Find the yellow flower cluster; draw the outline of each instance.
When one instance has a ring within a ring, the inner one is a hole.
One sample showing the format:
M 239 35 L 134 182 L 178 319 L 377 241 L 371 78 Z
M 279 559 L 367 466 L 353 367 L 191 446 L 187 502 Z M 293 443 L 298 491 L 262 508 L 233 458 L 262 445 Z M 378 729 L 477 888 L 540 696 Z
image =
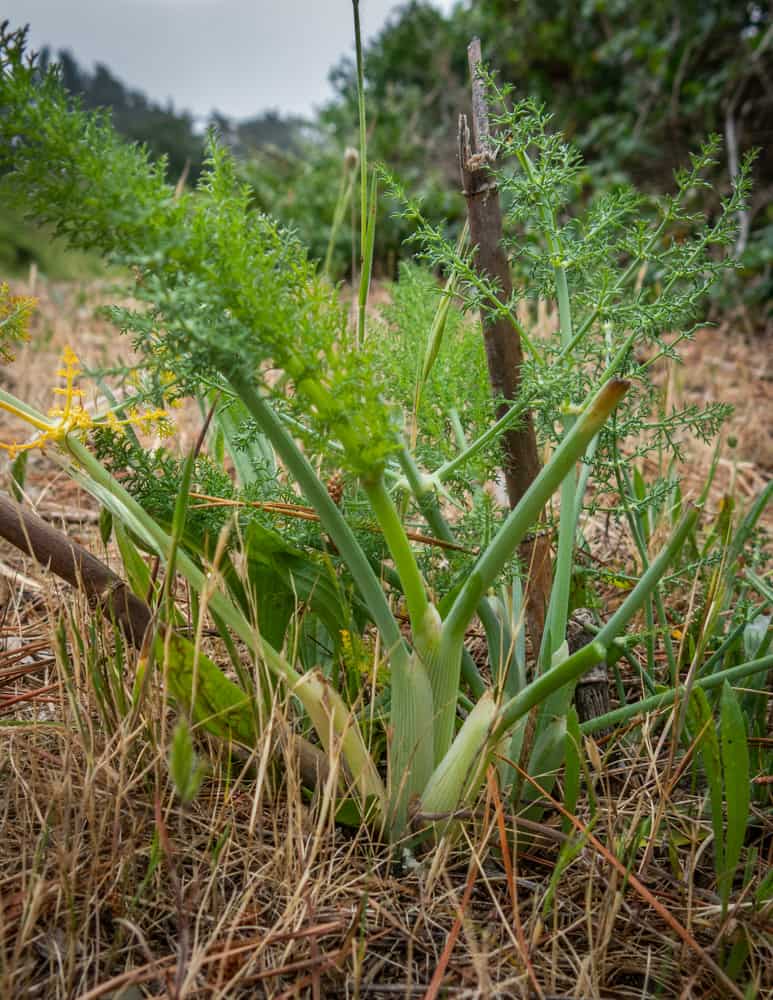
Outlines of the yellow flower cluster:
M 359 635 L 354 635 L 347 629 L 341 629 L 340 633 L 342 658 L 347 668 L 354 670 L 363 677 L 369 677 L 372 670 L 372 652 Z M 378 667 L 376 675 L 376 684 L 382 688 L 389 678 L 388 669 L 383 662 Z
M 119 419 L 112 410 L 102 417 L 93 417 L 83 406 L 83 390 L 76 387 L 76 380 L 81 373 L 77 356 L 68 346 L 63 352 L 62 367 L 57 370 L 57 376 L 64 381 L 64 385 L 53 389 L 54 394 L 61 398 L 61 404 L 48 410 L 49 421 L 42 420 L 9 401 L 0 399 L 0 407 L 25 421 L 40 432 L 33 440 L 25 443 L 0 443 L 0 447 L 13 459 L 21 452 L 44 448 L 46 444 L 60 442 L 70 433 L 105 427 L 122 434 L 125 427 L 130 425 L 147 432 L 154 429 L 164 437 L 172 436 L 175 428 L 164 409 L 153 409 L 142 411 L 136 406 L 129 409 L 127 418 Z
M 162 398 L 165 406 L 171 408 L 176 409 L 183 406 L 183 399 L 177 397 L 169 399 L 167 394 L 176 388 L 177 381 L 173 372 L 166 370 L 159 373 L 159 379 L 163 392 Z M 126 378 L 126 384 L 138 391 L 142 391 L 143 387 L 143 381 L 139 371 L 133 369 Z

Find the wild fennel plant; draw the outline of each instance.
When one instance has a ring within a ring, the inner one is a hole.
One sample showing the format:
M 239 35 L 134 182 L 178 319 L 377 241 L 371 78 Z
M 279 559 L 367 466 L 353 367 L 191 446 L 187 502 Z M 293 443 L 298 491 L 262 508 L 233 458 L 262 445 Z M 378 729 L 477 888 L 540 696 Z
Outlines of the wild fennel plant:
M 529 406 L 537 420 L 540 439 L 557 442 L 573 420 L 573 408 L 614 365 L 632 381 L 625 407 L 617 411 L 586 456 L 581 476 L 568 476 L 562 487 L 557 569 L 542 657 L 543 668 L 564 639 L 576 519 L 584 501 L 584 486 L 591 474 L 596 488 L 589 508 L 599 509 L 599 496 L 621 494 L 639 510 L 673 492 L 674 483 L 657 483 L 647 497 L 634 496 L 630 482 L 621 482 L 620 453 L 625 442 L 625 468 L 651 454 L 681 457 L 680 440 L 688 433 L 711 441 L 730 409 L 722 403 L 659 413 L 659 390 L 649 374 L 661 359 L 679 360 L 678 344 L 692 335 L 702 318 L 701 305 L 708 287 L 737 264 L 727 252 L 735 239 L 736 213 L 747 195 L 754 152 L 748 155 L 719 216 L 710 223 L 692 208 L 719 151 L 719 137 L 710 137 L 687 169 L 676 172 L 676 193 L 658 198 L 624 187 L 602 192 L 582 211 L 583 164 L 577 150 L 549 128 L 551 115 L 529 98 L 510 105 L 512 88 L 499 88 L 491 74 L 482 73 L 491 101 L 493 177 L 508 208 L 506 242 L 517 281 L 511 301 L 501 304 L 494 288 L 474 267 L 471 253 L 462 253 L 422 218 L 421 208 L 393 183 L 392 190 L 405 204 L 404 214 L 418 225 L 414 239 L 421 258 L 455 276 L 465 309 L 508 314 L 520 332 L 525 352 L 523 402 L 513 406 L 501 426 L 505 427 Z M 516 314 L 519 302 L 552 301 L 558 317 L 558 336 L 538 343 Z M 458 457 L 435 470 L 436 482 L 460 470 Z M 607 511 L 618 517 L 619 506 Z
M 214 142 L 197 191 L 176 193 L 143 150 L 118 141 L 106 116 L 86 114 L 62 92 L 55 69 L 39 73 L 24 51 L 24 34 L 3 29 L 0 59 L 0 159 L 4 193 L 75 246 L 94 249 L 135 275 L 132 293 L 142 306 L 110 310 L 115 323 L 131 337 L 159 394 L 222 399 L 220 430 L 243 428 L 241 446 L 230 442 L 245 490 L 277 460 L 320 520 L 323 565 L 334 558 L 355 590 L 349 599 L 378 630 L 388 678 L 387 778 L 377 752 L 370 752 L 356 704 L 321 669 L 306 669 L 294 643 L 274 631 L 263 607 L 254 608 L 221 558 L 209 562 L 192 536 L 187 488 L 177 498 L 170 526 L 153 519 L 88 448 L 87 424 L 58 436 L 63 466 L 112 513 L 130 578 L 143 581 L 137 541 L 190 582 L 202 615 L 209 610 L 227 644 L 236 636 L 250 649 L 260 668 L 250 675 L 234 656 L 238 685 L 195 648 L 177 656 L 163 641 L 156 649 L 178 681 L 174 690 L 199 724 L 246 743 L 261 724 L 272 686 L 281 681 L 297 699 L 325 749 L 344 756 L 349 792 L 363 815 L 396 840 L 425 815 L 449 814 L 477 793 L 489 762 L 501 747 L 518 750 L 527 713 L 538 709 L 542 726 L 530 766 L 539 768 L 563 746 L 566 714 L 576 678 L 610 653 L 633 617 L 650 599 L 698 517 L 690 509 L 595 641 L 569 656 L 564 641 L 571 556 L 588 468 L 608 469 L 610 446 L 601 431 L 632 385 L 648 387 L 631 353 L 637 337 L 658 338 L 662 324 L 641 317 L 683 315 L 666 297 L 713 266 L 703 254 L 712 241 L 659 258 L 666 271 L 652 304 L 630 287 L 640 262 L 648 260 L 666 227 L 665 221 L 626 244 L 632 206 L 603 215 L 587 230 L 590 248 L 598 231 L 613 230 L 620 239 L 613 252 L 606 237 L 585 252 L 574 222 L 559 227 L 560 192 L 553 140 L 544 131 L 516 140 L 525 177 L 512 190 L 532 199 L 547 248 L 528 262 L 536 293 L 546 293 L 552 275 L 561 318 L 559 345 L 531 342 L 530 378 L 516 412 L 537 402 L 555 445 L 552 456 L 521 502 L 498 524 L 461 581 L 442 599 L 427 585 L 398 508 L 408 494 L 440 540 L 454 541 L 435 490 L 496 438 L 496 429 L 475 427 L 476 440 L 435 470 L 423 471 L 404 433 L 399 403 L 378 378 L 373 337 L 356 344 L 335 293 L 293 236 L 250 208 L 248 192 L 238 183 L 230 156 Z M 548 500 L 562 488 L 559 554 L 548 644 L 531 681 L 516 661 L 518 622 L 517 597 L 506 615 L 491 594 Z M 401 632 L 378 570 L 323 480 L 330 465 L 344 471 L 378 526 L 391 562 L 383 570 L 402 595 L 410 623 L 410 643 Z M 463 250 L 448 247 L 425 230 L 426 243 L 455 266 L 454 285 L 496 308 L 489 288 L 473 274 Z M 478 614 L 489 636 L 494 683 L 488 686 L 465 657 L 464 634 Z M 33 422 L 47 419 L 4 391 L 1 404 Z M 277 541 L 257 532 L 252 552 L 261 557 Z M 239 548 L 240 534 L 224 527 L 225 548 Z M 591 264 L 604 275 L 603 285 L 584 283 Z M 193 456 L 183 468 L 182 486 L 191 482 Z M 557 159 L 571 175 L 574 161 L 562 152 Z M 457 710 L 475 699 L 460 728 Z M 535 142 L 541 154 L 533 162 L 527 151 Z M 602 351 L 589 349 L 594 337 L 605 345 Z M 564 420 L 560 436 L 552 428 L 558 416 Z M 445 320 L 431 324 L 442 337 Z

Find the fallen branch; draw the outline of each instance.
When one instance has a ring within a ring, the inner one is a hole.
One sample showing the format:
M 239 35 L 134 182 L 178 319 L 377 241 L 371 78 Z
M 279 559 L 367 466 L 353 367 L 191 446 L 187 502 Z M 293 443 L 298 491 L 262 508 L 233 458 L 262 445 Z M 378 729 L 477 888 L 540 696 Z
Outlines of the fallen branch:
M 0 494 L 0 536 L 47 569 L 86 595 L 92 607 L 97 608 L 119 627 L 129 643 L 139 651 L 142 647 L 143 639 L 151 624 L 152 614 L 149 605 L 135 595 L 119 576 L 86 549 L 4 494 Z M 329 774 L 330 763 L 323 751 L 291 731 L 286 724 L 281 727 L 280 742 L 285 749 L 292 748 L 297 755 L 300 776 L 304 785 L 311 788 L 323 787 Z
M 132 592 L 122 579 L 88 551 L 32 512 L 23 508 L 8 496 L 0 493 L 0 536 L 65 581 L 83 592 L 93 606 L 99 608 L 118 625 L 130 643 L 139 650 L 151 620 L 151 609 Z

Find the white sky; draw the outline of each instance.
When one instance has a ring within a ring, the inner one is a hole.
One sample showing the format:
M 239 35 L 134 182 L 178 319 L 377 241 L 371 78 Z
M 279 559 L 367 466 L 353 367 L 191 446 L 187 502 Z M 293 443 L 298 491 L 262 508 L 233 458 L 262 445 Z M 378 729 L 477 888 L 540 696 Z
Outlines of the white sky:
M 354 52 L 351 0 L 5 0 L 2 17 L 10 20 L 12 28 L 29 22 L 31 47 L 38 49 L 47 43 L 53 50 L 70 49 L 80 64 L 91 70 L 95 61 L 103 62 L 119 79 L 162 103 L 171 98 L 175 106 L 205 117 L 214 108 L 233 118 L 246 118 L 271 108 L 287 113 L 308 114 L 332 94 L 326 76 L 342 55 Z M 360 0 L 360 16 L 365 39 L 375 35 L 401 3 L 390 0 Z M 448 11 L 454 6 L 454 0 L 433 0 L 434 5 Z

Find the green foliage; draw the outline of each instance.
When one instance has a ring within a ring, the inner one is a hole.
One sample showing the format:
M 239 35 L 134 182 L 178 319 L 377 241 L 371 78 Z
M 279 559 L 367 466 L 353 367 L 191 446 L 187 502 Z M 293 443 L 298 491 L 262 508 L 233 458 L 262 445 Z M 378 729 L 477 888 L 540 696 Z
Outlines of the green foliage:
M 695 739 L 708 786 L 709 802 L 714 842 L 715 869 L 719 878 L 725 873 L 724 851 L 724 836 L 722 766 L 720 752 L 719 740 L 715 726 L 713 712 L 706 696 L 702 689 L 698 688 L 692 693 L 687 709 L 687 728 L 691 738 Z
M 315 422 L 310 444 L 339 436 L 351 469 L 358 474 L 375 475 L 395 446 L 396 432 L 375 386 L 366 354 L 342 351 L 347 336 L 343 312 L 297 240 L 266 217 L 249 210 L 249 193 L 237 180 L 230 155 L 214 144 L 195 199 L 187 193 L 177 197 L 164 180 L 162 168 L 150 162 L 146 151 L 123 144 L 104 117 L 69 108 L 54 71 L 41 76 L 24 61 L 22 35 L 4 36 L 2 96 L 7 112 L 0 120 L 0 166 L 9 170 L 2 182 L 7 193 L 76 246 L 97 248 L 114 262 L 132 268 L 138 277 L 134 295 L 149 306 L 146 310 L 115 309 L 112 316 L 159 371 L 172 370 L 188 392 L 235 370 L 253 372 L 265 389 L 294 400 L 303 414 Z M 259 377 L 269 367 L 284 373 L 278 382 Z M 73 161 L 72 150 L 78 146 L 82 154 Z
M 680 458 L 682 436 L 689 433 L 711 441 L 730 409 L 721 403 L 664 412 L 650 372 L 660 359 L 678 360 L 678 343 L 693 336 L 708 289 L 739 265 L 727 252 L 737 234 L 737 215 L 748 197 L 752 156 L 748 156 L 719 215 L 711 220 L 691 208 L 696 193 L 707 187 L 706 172 L 715 164 L 720 140 L 713 136 L 691 160 L 690 168 L 676 174 L 676 192 L 664 197 L 645 196 L 628 187 L 607 191 L 584 206 L 578 199 L 583 163 L 578 149 L 550 130 L 551 115 L 529 98 L 509 107 L 510 88 L 501 89 L 487 76 L 490 93 L 497 106 L 490 115 L 496 130 L 496 179 L 509 205 L 505 240 L 517 280 L 511 301 L 503 305 L 496 297 L 496 288 L 474 271 L 471 253 L 462 253 L 429 222 L 417 202 L 406 198 L 405 213 L 418 224 L 414 240 L 427 263 L 457 276 L 464 309 L 511 317 L 530 351 L 523 369 L 523 401 L 533 405 L 539 438 L 558 442 L 561 431 L 555 420 L 556 413 L 571 413 L 572 400 L 584 397 L 616 357 L 618 372 L 633 381 L 626 404 L 599 439 L 592 462 L 594 480 L 615 490 L 616 452 L 625 445 L 626 464 L 648 454 L 669 453 Z M 566 315 L 572 316 L 569 329 L 562 317 L 560 336 L 539 342 L 514 316 L 520 300 L 555 299 L 557 275 L 564 281 Z M 689 226 L 692 234 L 687 240 L 675 235 L 675 230 Z M 656 490 L 646 502 L 655 502 Z
M 415 419 L 419 430 L 416 455 L 425 467 L 438 466 L 458 453 L 449 421 L 449 412 L 456 410 L 466 437 L 475 438 L 490 422 L 494 407 L 486 383 L 486 364 L 482 341 L 476 325 L 465 323 L 455 301 L 449 310 L 441 346 L 426 380 Z M 398 402 L 407 418 L 413 409 L 416 382 L 419 375 L 432 322 L 441 301 L 441 290 L 431 275 L 414 264 L 403 264 L 400 270 L 399 281 L 391 287 L 391 300 L 380 311 L 372 331 L 378 365 L 384 375 L 385 389 L 390 398 Z M 488 479 L 493 464 L 489 453 L 469 470 L 476 479 Z
M 107 428 L 99 428 L 93 436 L 95 454 L 114 472 L 121 472 L 125 486 L 157 521 L 167 527 L 171 525 L 175 502 L 180 490 L 183 461 L 165 448 L 145 449 L 127 435 L 117 433 Z M 205 455 L 196 458 L 191 488 L 202 493 L 231 499 L 235 496 L 232 480 L 222 468 Z M 186 524 L 195 534 L 216 539 L 229 514 L 225 508 L 197 508 L 195 506 L 187 512 Z
M 353 239 L 349 206 L 344 204 L 346 218 L 336 227 L 336 211 L 342 179 L 345 185 L 351 172 L 346 151 L 323 135 L 298 151 L 265 150 L 240 159 L 238 166 L 239 176 L 249 185 L 256 206 L 296 232 L 312 259 L 321 261 L 326 259 L 330 250 L 329 274 L 340 276 L 352 271 Z
M 194 751 L 190 728 L 184 720 L 179 720 L 174 730 L 169 755 L 169 768 L 170 776 L 176 793 L 184 805 L 192 803 L 198 793 L 204 774 L 203 768 Z
M 720 724 L 721 754 L 727 815 L 727 819 L 719 882 L 723 911 L 727 908 L 733 877 L 739 863 L 745 839 L 749 815 L 750 785 L 749 757 L 744 719 L 737 697 L 730 685 L 726 681 L 722 689 L 720 705 Z
M 660 3 L 644 11 L 628 0 L 583 3 L 580 14 L 569 2 L 557 3 L 547 12 L 534 0 L 529 0 L 513 9 L 502 0 L 486 0 L 467 13 L 467 31 L 484 39 L 489 58 L 513 81 L 528 81 L 530 92 L 556 109 L 561 128 L 576 136 L 592 160 L 605 157 L 608 165 L 642 180 L 650 173 L 653 186 L 664 184 L 670 172 L 707 131 L 724 129 L 727 110 L 733 107 L 745 148 L 759 144 L 763 110 L 759 82 L 752 79 L 755 57 L 769 23 L 769 13 L 753 3 L 728 4 L 717 0 L 676 10 Z M 527 47 L 521 43 L 526 30 L 531 41 Z M 750 103 L 741 108 L 740 94 Z
M 320 554 L 325 543 L 317 525 L 301 519 L 285 519 L 281 535 L 276 529 L 276 518 L 254 504 L 298 501 L 296 493 L 278 486 L 274 477 L 255 477 L 244 490 L 237 490 L 225 470 L 204 453 L 193 462 L 189 483 L 184 482 L 185 462 L 164 449 L 146 450 L 125 436 L 101 429 L 95 436 L 95 453 L 114 473 L 121 473 L 122 484 L 156 523 L 177 537 L 173 529 L 177 504 L 192 490 L 220 500 L 232 500 L 237 507 L 212 505 L 189 499 L 177 541 L 202 565 L 212 561 L 220 548 L 219 571 L 231 597 L 245 614 L 257 618 L 263 637 L 279 650 L 300 606 L 306 610 L 299 618 L 300 657 L 309 668 L 323 661 L 331 664 L 340 653 L 342 631 L 356 628 L 352 617 L 351 598 L 346 598 L 327 559 Z M 119 538 L 130 575 L 137 572 L 132 554 L 125 552 L 126 544 Z M 148 581 L 143 576 L 135 590 L 144 597 L 148 591 Z
M 3 282 L 0 286 L 0 361 L 7 363 L 13 360 L 15 351 L 18 345 L 29 338 L 29 322 L 34 306 L 34 298 L 11 295 L 7 284 Z
M 531 100 L 497 112 L 498 146 L 517 166 L 498 175 L 509 202 L 509 247 L 520 284 L 512 302 L 501 304 L 491 282 L 477 274 L 463 241 L 453 244 L 410 202 L 407 212 L 425 258 L 448 271 L 450 306 L 428 276 L 406 268 L 385 316 L 352 336 L 334 289 L 310 261 L 296 236 L 255 210 L 230 156 L 213 142 L 197 192 L 175 193 L 144 151 L 122 145 L 104 117 L 70 106 L 54 73 L 38 74 L 23 56 L 23 34 L 3 32 L 0 153 L 4 189 L 77 245 L 94 248 L 135 273 L 138 308 L 110 311 L 141 353 L 146 373 L 137 398 L 194 395 L 213 416 L 209 458 L 146 452 L 130 433 L 121 439 L 102 430 L 93 442 L 107 469 L 74 432 L 60 440 L 62 466 L 108 509 L 133 587 L 158 599 L 162 623 L 153 653 L 166 669 L 172 695 L 192 722 L 226 739 L 253 744 L 278 683 L 291 694 L 301 728 L 343 761 L 341 789 L 353 808 L 396 841 L 426 816 L 436 834 L 453 830 L 452 811 L 478 793 L 487 763 L 516 735 L 517 753 L 550 784 L 568 754 L 567 793 L 570 807 L 579 793 L 579 732 L 570 705 L 575 683 L 595 663 L 631 650 L 641 633 L 621 637 L 637 615 L 645 615 L 649 685 L 657 684 L 654 646 L 662 630 L 670 677 L 657 706 L 684 694 L 662 600 L 664 585 L 689 572 L 705 583 L 704 630 L 692 652 L 699 689 L 769 669 L 766 655 L 719 671 L 724 633 L 709 656 L 729 578 L 765 504 L 761 499 L 736 531 L 728 510 L 703 541 L 697 535 L 698 509 L 682 506 L 669 474 L 653 487 L 627 465 L 655 448 L 673 454 L 685 429 L 706 430 L 720 415 L 650 414 L 656 397 L 648 369 L 692 330 L 705 288 L 730 265 L 714 253 L 728 247 L 747 186 L 748 162 L 715 221 L 698 220 L 686 206 L 717 150 L 713 141 L 695 159 L 672 196 L 647 203 L 627 189 L 577 209 L 581 159 Z M 499 426 L 492 424 L 480 340 L 463 312 L 499 312 L 514 321 L 529 353 L 522 394 L 508 420 L 535 409 L 542 445 L 553 445 L 552 456 L 512 511 L 499 515 L 484 498 L 483 485 L 496 471 Z M 617 489 L 643 569 L 595 640 L 570 655 L 565 631 L 580 511 L 590 476 L 597 489 Z M 513 567 L 516 550 L 560 487 L 559 547 L 547 640 L 529 677 L 520 629 L 524 585 Z M 721 858 L 729 879 L 742 854 L 750 762 L 741 758 L 743 710 L 726 687 L 720 710 L 720 761 L 728 810 Z M 238 683 L 172 631 L 180 615 L 172 600 L 175 573 L 188 581 L 198 625 L 206 608 L 229 652 Z M 191 487 L 229 501 L 292 499 L 300 488 L 315 524 L 284 537 L 246 503 L 235 516 L 191 503 Z M 191 800 L 201 778 L 188 727 L 175 736 L 170 767 L 179 796 Z M 514 315 L 518 302 L 550 297 L 559 305 L 559 336 L 539 338 Z M 485 624 L 493 670 L 490 684 L 465 657 L 464 637 L 476 613 Z M 420 516 L 449 549 L 435 557 L 418 557 L 403 522 Z M 154 585 L 136 545 L 154 553 L 167 570 L 162 584 Z M 411 634 L 403 636 L 383 583 L 402 596 Z M 0 389 L 1 403 L 40 428 L 41 416 Z M 436 497 L 440 489 L 467 515 L 451 527 Z M 383 658 L 362 669 L 362 651 L 377 649 Z M 688 222 L 692 235 L 681 241 L 670 230 Z M 227 475 L 226 452 L 234 458 L 239 484 Z M 336 493 L 327 479 L 343 470 L 343 489 Z M 767 648 L 752 628 L 746 648 Z M 534 708 L 535 732 L 526 746 L 527 718 Z M 249 649 L 251 671 L 243 663 L 236 639 Z M 667 537 L 658 555 L 649 554 L 654 537 Z M 747 789 L 727 794 L 731 774 Z M 129 469 L 128 490 L 117 480 L 118 469 Z M 369 548 L 364 527 L 381 533 Z M 460 538 L 481 550 L 459 552 Z M 642 706 L 623 707 L 627 719 Z
M 209 657 L 187 640 L 171 633 L 157 639 L 157 655 L 160 661 L 166 663 L 170 690 L 179 708 L 189 714 L 192 723 L 227 743 L 236 743 L 252 749 L 256 744 L 258 731 L 253 701 L 241 687 L 228 679 Z M 186 801 L 183 791 L 199 781 L 203 773 L 192 747 L 190 727 L 184 722 L 180 722 L 175 730 L 170 757 L 170 770 L 178 795 Z
M 466 45 L 473 36 L 481 37 L 485 60 L 517 85 L 519 97 L 527 93 L 552 108 L 558 130 L 571 137 L 584 154 L 583 195 L 604 194 L 610 184 L 633 182 L 649 192 L 662 190 L 707 133 L 720 132 L 732 142 L 727 158 L 712 164 L 708 175 L 714 190 L 701 192 L 703 205 L 713 214 L 729 188 L 744 152 L 764 147 L 755 165 L 755 182 L 760 195 L 748 206 L 749 252 L 743 259 L 761 280 L 736 284 L 737 290 L 766 306 L 764 290 L 769 284 L 769 270 L 759 255 L 770 257 L 768 204 L 773 168 L 768 138 L 768 84 L 771 62 L 770 12 L 758 3 L 716 1 L 676 8 L 662 3 L 645 9 L 629 0 L 577 3 L 562 0 L 549 6 L 530 0 L 514 5 L 506 0 L 484 0 L 468 5 L 458 4 L 447 17 L 426 3 L 414 1 L 403 6 L 365 51 L 368 115 L 380 124 L 371 144 L 371 157 L 383 161 L 411 191 L 426 193 L 430 178 L 442 175 L 445 188 L 457 186 L 456 120 L 469 103 Z M 344 60 L 331 76 L 338 97 L 322 116 L 353 135 L 356 121 L 356 76 L 351 61 Z M 424 213 L 434 225 L 444 218 L 459 226 L 459 209 L 427 198 Z M 726 302 L 731 285 L 721 286 Z

